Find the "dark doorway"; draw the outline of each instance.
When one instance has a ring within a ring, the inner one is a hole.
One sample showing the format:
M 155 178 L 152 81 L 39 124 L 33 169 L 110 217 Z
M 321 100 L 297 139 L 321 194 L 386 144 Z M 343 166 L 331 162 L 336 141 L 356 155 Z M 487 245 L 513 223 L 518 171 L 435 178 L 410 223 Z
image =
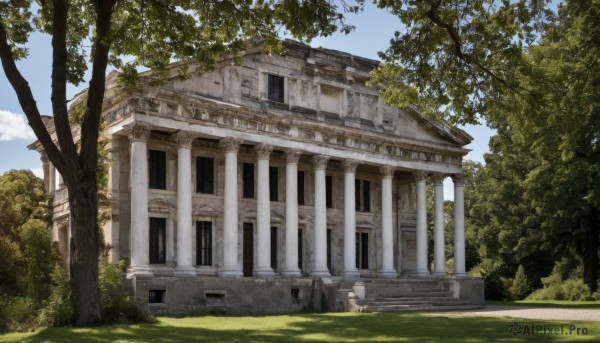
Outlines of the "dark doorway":
M 253 223 L 244 223 L 243 226 L 243 274 L 246 278 L 252 276 L 253 272 Z

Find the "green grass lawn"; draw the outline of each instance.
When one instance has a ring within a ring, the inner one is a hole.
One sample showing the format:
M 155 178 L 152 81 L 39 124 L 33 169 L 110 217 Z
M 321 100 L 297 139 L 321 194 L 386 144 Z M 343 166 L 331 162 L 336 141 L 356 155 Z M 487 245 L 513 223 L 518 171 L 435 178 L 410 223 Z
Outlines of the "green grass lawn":
M 528 300 L 506 301 L 501 301 L 487 300 L 486 305 L 518 306 L 525 307 L 544 307 L 561 308 L 584 309 L 600 309 L 600 301 L 577 301 L 555 300 Z
M 446 342 L 529 342 L 544 341 L 549 342 L 600 341 L 600 322 L 568 322 L 525 320 L 506 318 L 447 316 L 405 313 L 312 313 L 307 314 L 272 315 L 264 316 L 214 316 L 179 318 L 159 318 L 156 324 L 121 326 L 105 326 L 93 328 L 50 328 L 31 333 L 13 333 L 0 336 L 0 342 L 126 342 L 311 342 Z M 514 322 L 556 328 L 563 325 L 563 334 L 522 334 L 514 335 L 509 331 Z M 571 323 L 579 328 L 587 328 L 587 335 L 568 334 Z

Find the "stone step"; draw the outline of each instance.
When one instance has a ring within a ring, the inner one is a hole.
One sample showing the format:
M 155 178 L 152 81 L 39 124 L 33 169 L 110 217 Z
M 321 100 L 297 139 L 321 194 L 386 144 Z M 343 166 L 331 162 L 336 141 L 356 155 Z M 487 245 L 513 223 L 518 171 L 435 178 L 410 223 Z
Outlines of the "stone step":
M 370 292 L 366 291 L 365 294 L 367 298 L 399 298 L 422 297 L 450 297 L 453 295 L 449 292 L 416 292 L 418 291 L 412 292 L 401 292 L 397 291 L 381 292 Z
M 369 287 L 365 287 L 365 291 L 368 292 L 386 292 L 390 291 L 411 292 L 434 292 L 449 291 L 449 289 L 445 289 L 441 287 L 428 287 L 416 288 L 396 287 L 392 287 L 378 288 L 380 287 L 373 288 Z
M 425 311 L 458 311 L 465 310 L 478 309 L 482 307 L 480 306 L 474 305 L 469 305 L 393 305 L 371 306 L 368 305 L 360 309 L 363 312 L 392 312 Z
M 424 300 L 406 301 L 367 301 L 365 305 L 372 306 L 383 306 L 404 305 L 420 305 L 443 306 L 447 306 L 468 305 L 472 304 L 468 301 L 463 301 L 452 299 L 445 299 L 447 300 L 442 300 L 428 301 Z
M 377 301 L 381 302 L 390 301 L 430 301 L 439 300 L 452 299 L 456 300 L 455 298 L 446 296 L 440 297 L 432 297 L 426 296 L 428 297 L 366 297 L 368 298 L 361 300 L 364 301 Z

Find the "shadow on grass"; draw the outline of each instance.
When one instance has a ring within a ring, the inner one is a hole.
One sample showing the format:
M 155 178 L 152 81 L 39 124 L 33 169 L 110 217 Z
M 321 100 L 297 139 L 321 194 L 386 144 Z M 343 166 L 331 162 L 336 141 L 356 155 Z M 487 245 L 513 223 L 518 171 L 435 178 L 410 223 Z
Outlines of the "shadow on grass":
M 177 319 L 171 318 L 160 318 L 160 323 L 126 326 L 107 326 L 92 328 L 50 328 L 42 330 L 29 337 L 16 337 L 16 341 L 33 342 L 180 342 L 325 342 L 430 342 L 434 341 L 455 342 L 522 342 L 543 341 L 552 342 L 578 340 L 598 341 L 600 331 L 600 323 L 580 322 L 576 325 L 588 328 L 588 336 L 531 335 L 511 335 L 510 326 L 517 320 L 505 318 L 428 316 L 424 314 L 390 313 L 355 314 L 351 313 L 324 313 L 322 314 L 305 314 L 244 317 L 217 317 L 213 316 Z M 561 326 L 559 322 L 538 321 L 534 324 Z

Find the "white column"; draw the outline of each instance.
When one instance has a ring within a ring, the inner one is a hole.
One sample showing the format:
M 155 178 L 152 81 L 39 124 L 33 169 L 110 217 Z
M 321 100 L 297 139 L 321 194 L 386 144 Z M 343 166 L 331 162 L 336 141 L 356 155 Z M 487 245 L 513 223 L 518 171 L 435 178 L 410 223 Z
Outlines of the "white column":
M 434 187 L 434 270 L 433 275 L 437 277 L 446 277 L 445 260 L 445 252 L 444 229 L 444 210 L 443 187 L 443 181 L 446 175 L 440 174 L 433 175 Z
M 186 275 L 195 275 L 195 271 L 193 259 L 193 248 L 192 203 L 191 153 L 192 143 L 195 137 L 194 133 L 187 131 L 182 131 L 176 134 L 175 139 L 178 144 L 177 187 L 177 253 L 176 258 L 177 264 L 175 274 L 179 276 Z
M 426 174 L 422 172 L 415 172 L 414 175 L 416 183 L 416 203 L 417 217 L 416 230 L 417 258 L 417 276 L 429 276 L 430 274 L 428 267 L 427 248 L 428 243 L 427 240 L 427 225 L 426 202 Z
M 380 170 L 382 177 L 381 185 L 382 195 L 381 209 L 382 241 L 382 268 L 378 272 L 378 277 L 383 278 L 397 278 L 397 273 L 393 266 L 393 229 L 392 196 L 392 181 L 394 173 L 394 168 L 390 166 L 381 166 Z
M 230 277 L 242 277 L 243 273 L 238 262 L 238 196 L 237 173 L 237 154 L 241 140 L 233 137 L 227 137 L 220 140 L 219 144 L 221 148 L 225 153 L 225 171 L 224 194 L 223 242 L 223 264 L 222 268 L 219 272 L 219 276 Z
M 355 232 L 356 221 L 355 186 L 355 171 L 359 161 L 348 159 L 342 162 L 342 166 L 345 172 L 344 181 L 344 269 L 342 275 L 347 278 L 358 278 L 360 275 L 356 267 L 356 241 Z
M 454 277 L 463 277 L 467 276 L 465 265 L 465 238 L 464 215 L 464 185 L 462 175 L 457 174 L 452 176 L 452 178 L 454 185 L 454 222 L 455 226 L 454 237 Z
M 257 156 L 257 231 L 257 253 L 258 257 L 257 266 L 253 273 L 257 277 L 272 278 L 275 274 L 271 266 L 271 241 L 270 226 L 271 222 L 270 215 L 270 202 L 269 167 L 269 158 L 273 148 L 267 144 L 260 144 L 255 147 L 255 151 Z
M 297 175 L 297 166 L 301 153 L 299 150 L 289 150 L 286 153 L 286 211 L 285 248 L 285 267 L 282 271 L 282 275 L 290 277 L 301 277 L 301 272 L 298 266 L 298 228 Z
M 147 143 L 150 133 L 150 129 L 149 125 L 142 123 L 133 123 L 127 126 L 129 138 L 131 142 L 130 171 L 131 198 L 130 252 L 131 260 L 128 272 L 128 277 L 137 276 L 149 276 L 153 275 L 149 271 L 149 226 L 148 203 L 148 172 L 147 149 Z
M 311 273 L 311 276 L 322 277 L 329 277 L 330 273 L 327 267 L 327 238 L 326 205 L 326 188 L 325 184 L 326 174 L 325 170 L 329 156 L 317 155 L 313 157 L 313 163 L 315 170 L 315 178 L 314 225 L 314 257 L 315 261 L 314 267 Z

